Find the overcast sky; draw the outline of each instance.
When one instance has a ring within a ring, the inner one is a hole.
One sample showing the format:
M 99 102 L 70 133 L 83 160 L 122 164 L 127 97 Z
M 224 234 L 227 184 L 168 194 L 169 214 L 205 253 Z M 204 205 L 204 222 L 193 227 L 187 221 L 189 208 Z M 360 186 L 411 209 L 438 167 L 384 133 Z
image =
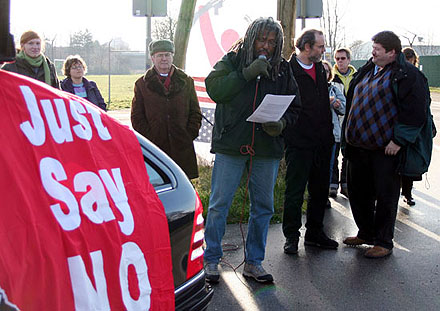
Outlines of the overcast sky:
M 132 0 L 11 0 L 11 30 L 18 40 L 22 32 L 31 29 L 35 29 L 49 39 L 55 39 L 55 45 L 67 45 L 71 34 L 78 31 L 88 29 L 93 34 L 94 38 L 102 43 L 118 37 L 129 43 L 131 49 L 138 50 L 145 50 L 146 24 L 146 17 L 133 17 L 132 12 Z M 374 34 L 382 30 L 391 30 L 400 35 L 403 44 L 409 43 L 403 36 L 412 38 L 413 34 L 422 37 L 426 44 L 440 44 L 439 4 L 438 0 L 337 0 L 343 14 L 341 24 L 344 28 L 344 34 L 347 46 L 356 39 L 369 41 Z M 261 16 L 267 16 L 268 12 L 276 12 L 276 0 L 266 0 L 256 8 L 253 0 L 226 0 L 224 5 L 233 5 L 235 9 L 245 12 L 251 8 L 255 10 L 261 10 Z M 171 15 L 177 18 L 181 0 L 168 0 L 168 7 Z M 318 19 L 307 20 L 306 27 L 319 27 Z M 199 0 L 198 5 L 207 1 Z M 300 22 L 297 27 L 297 33 L 300 29 Z

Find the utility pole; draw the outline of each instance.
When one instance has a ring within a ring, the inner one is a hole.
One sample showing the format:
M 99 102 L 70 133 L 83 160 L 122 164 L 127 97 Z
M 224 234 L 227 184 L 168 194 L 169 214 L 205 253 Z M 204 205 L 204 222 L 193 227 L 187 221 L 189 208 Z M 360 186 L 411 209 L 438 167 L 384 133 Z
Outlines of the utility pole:
M 146 54 L 146 70 L 151 66 L 151 60 L 149 54 L 149 45 L 152 41 L 151 32 L 151 18 L 155 16 L 167 16 L 167 0 L 133 0 L 133 15 L 141 17 L 145 16 L 147 17 L 146 24 L 146 50 L 145 48 Z
M 110 108 L 111 100 L 111 41 L 112 43 L 113 39 L 111 39 L 108 44 L 108 103 L 107 107 L 108 109 Z
M 151 66 L 151 59 L 149 55 L 149 44 L 150 44 L 152 40 L 151 33 L 151 25 L 152 5 L 152 0 L 147 0 L 147 8 L 146 12 L 147 16 L 146 23 L 146 50 L 146 69 L 150 68 Z

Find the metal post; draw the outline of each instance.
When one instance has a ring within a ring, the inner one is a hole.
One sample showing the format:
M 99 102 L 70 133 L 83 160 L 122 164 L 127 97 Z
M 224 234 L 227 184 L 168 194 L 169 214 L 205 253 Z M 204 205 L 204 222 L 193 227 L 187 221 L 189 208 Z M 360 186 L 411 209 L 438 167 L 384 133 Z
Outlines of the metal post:
M 302 27 L 301 29 L 304 29 L 305 27 L 305 23 L 306 19 L 305 14 L 306 16 L 306 9 L 307 1 L 305 0 L 301 0 L 301 9 L 302 25 L 301 23 Z
M 147 15 L 146 34 L 147 35 L 146 42 L 146 69 L 150 68 L 151 66 L 151 60 L 149 56 L 149 44 L 150 44 L 152 40 L 151 35 L 151 25 L 152 5 L 152 0 L 147 0 Z
M 109 41 L 108 46 L 108 56 L 109 60 L 108 61 L 108 102 L 107 109 L 111 108 L 110 107 L 111 101 L 111 43 L 113 40 L 113 39 Z

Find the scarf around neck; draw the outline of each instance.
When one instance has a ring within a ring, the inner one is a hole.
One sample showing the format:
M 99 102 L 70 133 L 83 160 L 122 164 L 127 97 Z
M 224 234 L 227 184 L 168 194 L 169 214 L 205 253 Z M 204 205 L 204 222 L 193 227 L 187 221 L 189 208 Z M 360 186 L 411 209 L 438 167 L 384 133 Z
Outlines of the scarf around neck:
M 50 69 L 49 68 L 46 58 L 43 54 L 41 54 L 36 58 L 32 58 L 27 55 L 22 49 L 17 55 L 17 58 L 23 59 L 27 61 L 32 67 L 38 68 L 43 64 L 44 73 L 45 81 L 46 84 L 51 85 Z

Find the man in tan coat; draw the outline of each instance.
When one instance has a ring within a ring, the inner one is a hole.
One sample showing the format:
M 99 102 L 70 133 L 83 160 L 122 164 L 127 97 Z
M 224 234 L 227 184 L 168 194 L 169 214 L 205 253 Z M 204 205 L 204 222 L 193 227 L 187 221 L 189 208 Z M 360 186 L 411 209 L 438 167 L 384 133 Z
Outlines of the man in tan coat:
M 145 75 L 138 79 L 135 84 L 131 110 L 131 120 L 133 128 L 155 144 L 172 158 L 183 170 L 190 179 L 198 177 L 197 161 L 193 143 L 194 139 L 198 137 L 202 117 L 194 85 L 194 80 L 172 64 L 174 52 L 174 44 L 168 40 L 157 40 L 150 43 L 149 48 L 153 67 L 146 71 Z

